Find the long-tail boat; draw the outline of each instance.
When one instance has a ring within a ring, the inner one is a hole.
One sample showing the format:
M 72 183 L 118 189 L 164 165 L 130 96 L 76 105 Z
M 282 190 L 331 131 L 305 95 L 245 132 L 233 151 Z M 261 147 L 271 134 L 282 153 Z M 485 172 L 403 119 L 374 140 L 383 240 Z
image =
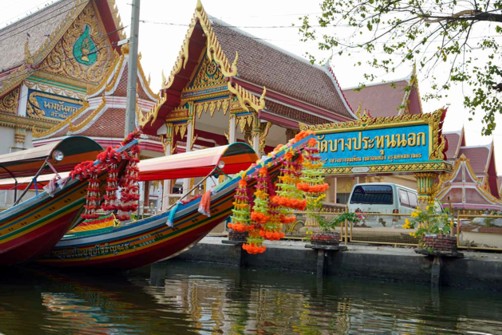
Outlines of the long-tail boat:
M 286 152 L 292 153 L 298 157 L 301 150 L 313 136 L 307 135 L 290 141 L 285 145 L 279 146 L 272 152 L 260 159 L 249 145 L 239 142 L 228 145 L 144 160 L 139 163 L 139 180 L 144 181 L 199 177 L 204 176 L 198 185 L 210 178 L 226 176 L 226 180 L 217 185 L 202 196 L 177 202 L 165 211 L 147 218 L 132 220 L 107 226 L 93 225 L 82 229 L 78 226 L 63 237 L 55 246 L 52 251 L 39 260 L 41 264 L 59 267 L 113 270 L 123 270 L 141 267 L 155 262 L 173 257 L 198 242 L 220 223 L 225 221 L 231 215 L 234 204 L 234 196 L 239 183 L 242 179 L 255 175 L 264 168 L 268 170 L 271 180 L 278 177 Z M 251 178 L 249 187 L 256 183 L 256 179 Z
M 1 183 L 0 188 L 4 190 L 11 189 L 8 193 L 14 204 L 0 213 L 0 265 L 11 265 L 27 261 L 50 250 L 71 227 L 79 216 L 84 202 L 88 182 L 75 180 L 63 185 L 64 173 L 72 169 L 75 165 L 83 160 L 94 158 L 103 150 L 99 144 L 88 138 L 80 136 L 75 136 L 38 147 L 11 153 L 0 155 L 0 175 Z M 43 191 L 43 185 L 52 184 L 52 191 Z M 35 196 L 23 201 L 34 192 Z M 18 197 L 18 191 L 23 193 Z

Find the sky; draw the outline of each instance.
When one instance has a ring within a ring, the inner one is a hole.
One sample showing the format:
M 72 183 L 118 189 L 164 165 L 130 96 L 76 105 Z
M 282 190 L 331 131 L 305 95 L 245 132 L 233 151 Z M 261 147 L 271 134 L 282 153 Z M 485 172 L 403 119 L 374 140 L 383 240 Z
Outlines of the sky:
M 291 24 L 299 25 L 299 17 L 303 15 L 316 15 L 321 12 L 318 3 L 322 0 L 200 0 L 208 14 L 249 33 L 264 41 L 298 56 L 304 56 L 307 51 L 315 54 L 318 59 L 326 59 L 332 54 L 327 51 L 319 52 L 315 43 L 301 43 L 298 29 Z M 141 62 L 146 75 L 151 77 L 151 86 L 154 91 L 159 91 L 163 73 L 168 77 L 179 53 L 196 6 L 197 0 L 168 1 L 164 0 L 141 0 L 139 38 L 139 51 L 142 55 Z M 467 120 L 470 116 L 462 105 L 463 96 L 461 87 L 457 87 L 449 97 L 440 101 L 422 101 L 423 112 L 431 112 L 447 106 L 448 110 L 443 131 L 456 131 L 465 127 L 467 146 L 488 144 L 493 141 L 496 149 L 502 145 L 502 117 L 498 118 L 499 127 L 492 136 L 481 136 L 481 119 L 479 115 L 472 121 Z M 17 20 L 53 1 L 49 0 L 3 0 L 0 15 L 0 27 Z M 359 54 L 355 54 L 352 58 L 333 56 L 331 65 L 342 89 L 354 87 L 364 81 L 363 76 L 364 70 L 352 66 L 354 59 Z M 129 35 L 130 27 L 131 0 L 115 0 L 127 35 Z M 398 80 L 408 77 L 412 70 L 411 67 L 401 69 L 385 80 Z M 422 80 L 422 74 L 418 72 L 419 86 L 422 96 L 429 90 L 428 80 Z M 502 175 L 502 159 L 495 152 L 498 169 Z M 360 57 L 364 59 L 364 53 L 359 53 Z

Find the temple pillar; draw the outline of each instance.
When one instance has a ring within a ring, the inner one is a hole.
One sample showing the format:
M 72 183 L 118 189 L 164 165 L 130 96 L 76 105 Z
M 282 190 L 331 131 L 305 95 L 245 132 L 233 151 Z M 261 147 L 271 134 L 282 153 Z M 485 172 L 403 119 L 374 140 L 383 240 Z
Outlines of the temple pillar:
M 235 114 L 230 114 L 229 123 L 229 131 L 228 142 L 231 143 L 235 143 L 236 141 L 236 118 Z
M 263 154 L 260 149 L 260 140 L 262 131 L 260 125 L 260 120 L 259 120 L 257 115 L 253 113 L 253 125 L 251 134 L 251 138 L 252 146 L 255 151 L 258 155 L 259 157 Z
M 186 139 L 187 137 L 186 143 L 185 152 L 191 152 L 194 144 L 194 142 L 195 126 L 193 108 L 193 104 L 190 104 L 189 109 L 189 118 L 187 121 L 187 130 Z M 191 188 L 191 179 L 189 178 L 185 178 L 183 182 L 183 195 L 187 193 Z
M 419 208 L 425 208 L 426 205 L 434 201 L 435 186 L 438 176 L 437 172 L 419 172 L 415 174 L 417 182 L 418 202 Z
M 166 135 L 162 136 L 162 141 L 164 148 L 164 152 L 165 156 L 170 156 L 173 152 L 173 124 L 166 124 L 167 130 Z M 170 204 L 172 186 L 173 182 L 168 179 L 164 181 L 162 196 L 162 202 L 161 204 L 162 210 L 166 210 Z

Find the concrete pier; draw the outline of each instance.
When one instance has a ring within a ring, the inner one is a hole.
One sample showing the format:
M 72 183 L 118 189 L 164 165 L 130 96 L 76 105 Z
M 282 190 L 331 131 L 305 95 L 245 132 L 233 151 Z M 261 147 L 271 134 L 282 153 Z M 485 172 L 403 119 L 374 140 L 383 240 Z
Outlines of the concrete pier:
M 389 281 L 411 282 L 434 286 L 443 286 L 502 291 L 502 254 L 461 250 L 464 257 L 460 258 L 429 257 L 416 253 L 413 248 L 352 244 L 348 244 L 346 251 L 329 251 L 306 248 L 306 241 L 295 241 L 287 240 L 266 242 L 267 250 L 264 254 L 250 255 L 241 249 L 240 244 L 229 243 L 226 237 L 207 236 L 193 247 L 177 256 L 176 260 L 180 261 L 214 263 L 237 267 L 276 269 L 288 271 L 297 271 L 311 273 L 327 277 L 331 276 L 371 278 Z

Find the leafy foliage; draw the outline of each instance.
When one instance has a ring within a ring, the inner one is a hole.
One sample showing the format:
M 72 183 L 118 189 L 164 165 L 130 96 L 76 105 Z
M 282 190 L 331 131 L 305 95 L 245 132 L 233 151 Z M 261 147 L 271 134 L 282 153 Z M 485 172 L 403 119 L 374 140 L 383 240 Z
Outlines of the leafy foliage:
M 502 111 L 501 99 L 502 83 L 502 55 L 499 49 L 499 42 L 502 36 L 502 1 L 479 0 L 475 1 L 461 0 L 323 0 L 320 6 L 322 13 L 316 18 L 317 24 L 308 16 L 301 17 L 300 33 L 303 41 L 313 40 L 318 42 L 319 50 L 331 50 L 341 55 L 350 55 L 361 50 L 366 51 L 370 57 L 366 63 L 375 69 L 380 69 L 387 73 L 395 72 L 398 66 L 408 62 L 417 65 L 432 83 L 432 89 L 435 93 L 424 95 L 425 99 L 446 97 L 453 84 L 462 83 L 465 88 L 463 104 L 472 115 L 479 112 L 483 113 L 483 134 L 490 135 L 495 128 L 495 116 Z M 378 78 L 374 73 L 366 73 L 365 80 L 372 81 Z M 364 65 L 359 57 L 354 57 L 356 66 Z M 445 64 L 448 73 L 440 73 Z M 310 55 L 311 62 L 316 62 L 315 56 Z M 329 28 L 333 28 L 329 33 L 325 30 Z

